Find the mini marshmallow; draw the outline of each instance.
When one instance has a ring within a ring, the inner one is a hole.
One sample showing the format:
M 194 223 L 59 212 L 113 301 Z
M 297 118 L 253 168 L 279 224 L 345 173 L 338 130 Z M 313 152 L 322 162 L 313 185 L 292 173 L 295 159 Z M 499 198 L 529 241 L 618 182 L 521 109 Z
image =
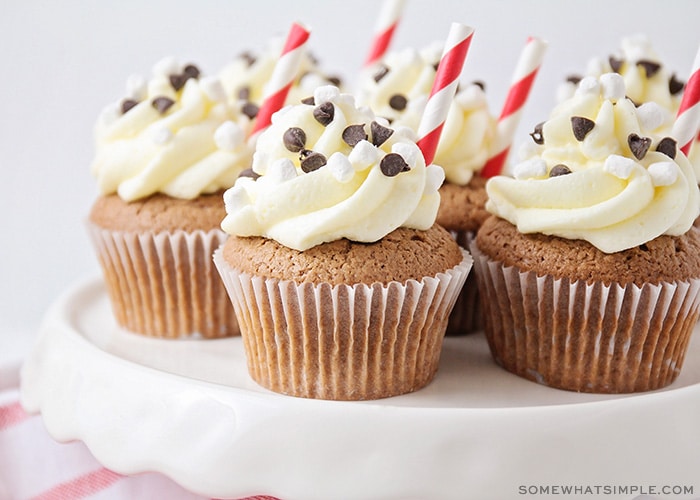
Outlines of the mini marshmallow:
M 281 183 L 297 177 L 297 172 L 296 168 L 291 160 L 286 158 L 279 158 L 272 163 L 269 167 L 265 178 L 274 183 Z
M 649 165 L 647 170 L 652 180 L 653 186 L 668 186 L 675 183 L 679 174 L 679 170 L 675 162 L 659 162 Z
M 394 132 L 393 137 L 397 138 L 403 138 L 407 139 L 411 142 L 417 142 L 418 139 L 416 131 L 411 128 L 407 126 L 399 125 L 394 128 Z
M 250 204 L 250 199 L 244 187 L 237 181 L 236 185 L 225 191 L 223 196 L 225 207 L 227 213 L 233 213 Z
M 330 171 L 336 180 L 342 183 L 349 182 L 354 177 L 355 171 L 351 162 L 346 156 L 339 152 L 335 152 L 330 157 L 327 162 L 326 166 Z
M 230 121 L 224 121 L 216 130 L 214 134 L 214 141 L 219 149 L 228 151 L 232 151 L 241 145 L 245 139 L 245 135 L 241 127 L 237 123 Z
M 521 180 L 546 176 L 547 172 L 547 166 L 545 161 L 540 158 L 533 158 L 517 164 L 513 168 L 513 175 L 516 179 Z
M 205 94 L 210 100 L 218 102 L 222 102 L 226 101 L 226 95 L 225 90 L 219 78 L 212 76 L 207 76 L 199 80 L 199 84 L 202 90 Z
M 426 179 L 424 193 L 429 194 L 434 192 L 438 190 L 443 184 L 445 179 L 445 175 L 444 171 L 442 167 L 434 164 L 432 164 L 427 167 L 426 172 Z
M 586 74 L 597 75 L 601 75 L 607 71 L 606 64 L 602 59 L 598 58 L 593 58 L 588 61 L 587 65 Z
M 487 102 L 486 94 L 478 84 L 472 84 L 457 93 L 454 100 L 464 109 L 473 109 L 479 107 Z
M 379 155 L 379 150 L 367 140 L 363 140 L 356 144 L 355 146 L 349 154 L 348 158 L 355 170 L 360 171 L 364 170 L 373 164 L 377 162 Z
M 642 129 L 649 130 L 654 130 L 663 124 L 666 118 L 663 108 L 658 104 L 654 102 L 647 102 L 636 108 L 637 115 Z
M 613 175 L 621 179 L 627 179 L 631 176 L 632 170 L 636 164 L 635 160 L 619 155 L 610 155 L 606 160 L 603 167 L 604 171 Z
M 337 87 L 330 85 L 323 85 L 325 86 L 317 87 L 314 91 L 314 101 L 317 106 L 326 102 L 332 102 L 340 96 L 340 92 Z
M 559 85 L 556 90 L 556 98 L 557 102 L 562 102 L 571 98 L 575 93 L 576 89 L 576 85 L 571 82 L 566 82 Z
M 156 63 L 153 67 L 152 71 L 154 76 L 163 76 L 167 77 L 171 75 L 178 74 L 181 72 L 181 66 L 174 57 L 169 56 L 162 59 Z
M 614 73 L 607 73 L 600 76 L 601 94 L 604 99 L 617 100 L 624 98 L 626 94 L 626 89 L 624 80 L 621 75 Z
M 99 119 L 104 125 L 108 126 L 114 123 L 122 116 L 120 103 L 115 102 L 107 105 L 102 110 L 99 115 Z
M 392 147 L 391 151 L 398 154 L 402 156 L 411 169 L 416 166 L 420 152 L 418 148 L 413 145 L 405 143 L 395 143 Z
M 597 78 L 593 77 L 584 77 L 579 83 L 575 94 L 582 94 L 589 93 L 598 94 L 600 91 L 600 85 Z
M 172 140 L 174 136 L 172 132 L 166 127 L 157 127 L 153 132 L 151 137 L 154 143 L 161 145 L 165 144 Z
M 133 74 L 128 77 L 126 83 L 126 97 L 133 100 L 140 101 L 144 100 L 147 95 L 147 81 L 142 76 Z

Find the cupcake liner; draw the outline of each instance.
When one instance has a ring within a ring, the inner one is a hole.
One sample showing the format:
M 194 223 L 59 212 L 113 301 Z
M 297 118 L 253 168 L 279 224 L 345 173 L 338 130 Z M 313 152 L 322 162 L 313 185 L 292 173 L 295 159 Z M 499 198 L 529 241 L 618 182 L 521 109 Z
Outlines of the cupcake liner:
M 590 283 L 554 278 L 505 266 L 483 254 L 473 242 L 471 249 L 482 301 L 486 337 L 494 360 L 505 369 L 520 376 L 551 387 L 582 392 L 607 393 L 633 393 L 662 388 L 673 382 L 681 371 L 688 343 L 700 310 L 700 279 L 655 284 L 633 285 Z
M 298 397 L 339 400 L 360 400 L 384 398 L 414 391 L 427 385 L 436 373 L 448 316 L 472 264 L 472 259 L 465 250 L 462 262 L 446 272 L 417 281 L 347 285 L 312 284 L 258 277 L 240 272 L 226 263 L 220 249 L 214 253 L 214 261 L 221 275 L 239 320 L 250 376 L 260 385 L 272 391 Z
M 454 307 L 449 317 L 446 331 L 446 335 L 451 336 L 457 336 L 472 333 L 483 330 L 483 323 L 482 314 L 476 277 L 474 273 L 470 273 L 467 277 L 464 286 L 459 294 Z M 475 235 L 473 231 L 457 231 L 451 230 L 450 233 L 459 245 L 464 248 L 468 249 Z
M 133 332 L 150 336 L 171 338 L 192 337 L 217 338 L 239 334 L 239 328 L 228 297 L 212 261 L 213 252 L 225 241 L 227 235 L 219 230 L 186 232 L 181 230 L 171 232 L 149 233 L 136 233 L 107 230 L 89 222 L 88 230 L 102 268 L 114 315 L 119 325 Z

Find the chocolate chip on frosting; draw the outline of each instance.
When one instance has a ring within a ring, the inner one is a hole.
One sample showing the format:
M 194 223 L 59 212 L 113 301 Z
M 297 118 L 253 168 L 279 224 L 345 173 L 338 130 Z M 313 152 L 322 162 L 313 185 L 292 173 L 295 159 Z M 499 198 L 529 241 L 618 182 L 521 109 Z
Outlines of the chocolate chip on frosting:
M 661 66 L 659 63 L 653 61 L 645 60 L 638 60 L 636 65 L 643 68 L 645 72 L 647 78 L 651 78 L 660 70 Z
M 472 84 L 478 86 L 483 91 L 485 91 L 485 82 L 484 82 L 480 80 L 476 80 L 472 82 Z
M 385 65 L 381 65 L 373 77 L 374 81 L 377 83 L 383 78 L 384 78 L 389 71 L 389 67 Z
M 327 76 L 327 80 L 333 85 L 337 87 L 340 87 L 342 84 L 342 80 L 340 77 L 336 76 Z
M 238 91 L 237 95 L 238 99 L 243 100 L 248 100 L 250 97 L 250 87 L 246 86 L 242 86 Z
M 380 124 L 375 121 L 373 121 L 370 126 L 370 129 L 372 137 L 371 141 L 374 146 L 379 147 L 393 134 L 394 130 L 390 128 L 384 126 Z
M 583 141 L 588 133 L 594 128 L 595 122 L 589 118 L 577 116 L 571 117 L 572 129 L 573 133 L 575 137 L 578 141 Z
M 199 69 L 196 65 L 192 64 L 189 64 L 185 66 L 183 70 L 183 74 L 190 78 L 193 78 L 197 79 L 199 78 L 201 73 Z
M 638 160 L 642 160 L 644 158 L 648 151 L 652 141 L 651 138 L 645 137 L 641 137 L 635 133 L 631 133 L 628 137 L 628 144 L 632 153 Z
M 544 143 L 543 128 L 544 122 L 543 122 L 536 124 L 533 131 L 530 135 L 535 143 L 539 145 L 545 144 Z
M 579 85 L 578 84 L 582 79 L 583 78 L 579 75 L 569 75 L 566 79 L 566 81 L 575 85 Z
M 619 73 L 624 63 L 624 60 L 613 57 L 615 56 L 610 56 L 608 60 L 608 61 L 613 72 L 618 73 Z
M 238 177 L 248 177 L 254 179 L 252 180 L 256 180 L 261 176 L 255 172 L 252 168 L 248 168 L 243 170 L 239 173 Z
M 326 165 L 327 161 L 326 157 L 320 153 L 307 150 L 303 150 L 308 154 L 304 154 L 300 164 L 301 168 L 303 172 L 308 173 L 316 170 Z
M 313 96 L 311 96 L 301 99 L 301 103 L 303 104 L 310 105 L 315 105 L 315 100 Z
M 174 100 L 168 97 L 160 96 L 153 99 L 151 103 L 154 108 L 161 114 L 165 114 L 167 111 L 175 102 Z
M 298 127 L 291 127 L 284 132 L 283 137 L 283 142 L 287 150 L 294 152 L 300 152 L 304 147 L 307 139 L 304 130 Z
M 393 177 L 404 171 L 410 170 L 410 168 L 402 156 L 397 153 L 389 153 L 383 157 L 380 163 L 380 168 L 383 174 L 388 177 Z
M 675 73 L 669 78 L 669 92 L 673 95 L 679 94 L 683 90 L 685 86 L 685 82 L 678 80 Z
M 138 104 L 138 101 L 131 99 L 124 99 L 121 103 L 121 113 L 124 114 L 126 113 Z
M 405 109 L 408 101 L 406 97 L 400 94 L 395 94 L 390 97 L 389 102 L 390 107 L 398 111 L 401 111 Z
M 334 117 L 335 109 L 333 103 L 329 102 L 325 102 L 314 108 L 313 113 L 314 118 L 318 121 L 321 125 L 326 126 L 332 122 Z
M 557 164 L 550 170 L 549 177 L 553 177 L 570 174 L 572 172 L 569 167 L 563 164 Z
M 665 137 L 659 141 L 656 147 L 656 151 L 666 155 L 667 156 L 672 159 L 675 159 L 677 152 L 677 144 L 676 140 L 670 137 Z
M 171 85 L 175 91 L 181 90 L 184 86 L 187 80 L 186 76 L 182 74 L 173 74 L 168 77 Z
M 357 125 L 350 125 L 345 128 L 342 133 L 342 138 L 346 144 L 352 147 L 358 144 L 359 142 L 368 138 L 367 134 L 364 128 L 364 124 L 359 124 Z
M 246 102 L 242 107 L 241 109 L 242 113 L 246 115 L 248 118 L 252 119 L 256 117 L 259 111 L 259 107 L 253 103 L 251 102 Z
M 169 75 L 169 80 L 174 89 L 178 91 L 183 88 L 187 81 L 191 78 L 198 79 L 200 75 L 200 70 L 196 66 L 192 64 L 187 64 L 183 70 L 182 73 Z
M 239 57 L 245 61 L 249 67 L 253 65 L 256 61 L 256 57 L 249 52 L 248 53 L 247 51 L 240 54 Z

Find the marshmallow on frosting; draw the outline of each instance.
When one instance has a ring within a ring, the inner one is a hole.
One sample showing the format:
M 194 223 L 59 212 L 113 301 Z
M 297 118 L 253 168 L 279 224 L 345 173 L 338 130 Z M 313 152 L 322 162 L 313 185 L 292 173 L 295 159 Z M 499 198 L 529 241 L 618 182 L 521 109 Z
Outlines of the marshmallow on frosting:
M 251 175 L 241 176 L 224 195 L 227 214 L 221 226 L 227 233 L 240 236 L 260 236 L 273 239 L 290 248 L 302 251 L 319 244 L 344 238 L 359 242 L 375 242 L 401 226 L 424 230 L 433 226 L 440 201 L 438 190 L 444 179 L 443 169 L 434 165 L 426 166 L 421 152 L 413 140 L 400 130 L 392 129 L 386 120 L 378 119 L 369 108 L 357 107 L 353 96 L 340 93 L 336 87 L 324 86 L 316 89 L 312 99 L 305 99 L 305 103 L 284 108 L 272 116 L 272 125 L 258 137 Z
M 486 209 L 512 223 L 523 233 L 540 233 L 572 239 L 584 239 L 606 253 L 617 252 L 643 244 L 661 235 L 677 236 L 687 232 L 700 212 L 700 196 L 695 173 L 687 158 L 678 149 L 674 139 L 656 134 L 649 127 L 656 123 L 650 116 L 654 110 L 638 108 L 626 96 L 623 77 L 610 72 L 597 78 L 587 77 L 581 81 L 575 94 L 554 109 L 549 120 L 537 126 L 532 136 L 536 143 L 523 163 L 514 167 L 515 178 L 500 176 L 490 179 L 486 187 L 489 198 Z

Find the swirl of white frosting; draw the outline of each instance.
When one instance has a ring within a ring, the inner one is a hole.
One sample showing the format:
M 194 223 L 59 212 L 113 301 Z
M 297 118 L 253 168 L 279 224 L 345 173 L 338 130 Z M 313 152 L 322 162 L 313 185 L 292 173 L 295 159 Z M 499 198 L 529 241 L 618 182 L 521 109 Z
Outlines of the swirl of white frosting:
M 645 126 L 646 117 L 625 95 L 624 82 L 618 74 L 605 74 L 598 79 L 589 77 L 582 80 L 575 95 L 557 106 L 542 127 L 543 144 L 535 149 L 532 157 L 514 167 L 514 178 L 499 176 L 490 179 L 486 187 L 489 198 L 486 209 L 512 223 L 523 233 L 541 233 L 571 239 L 584 239 L 608 254 L 643 244 L 661 235 L 681 235 L 689 230 L 700 211 L 700 197 L 695 174 L 687 158 L 673 145 L 668 149 L 669 139 L 652 134 Z
M 324 86 L 314 91 L 314 105 L 304 104 L 286 107 L 272 117 L 272 125 L 258 137 L 252 168 L 260 178 L 240 177 L 224 196 L 227 214 L 221 225 L 227 233 L 242 236 L 261 236 L 273 239 L 290 248 L 304 250 L 319 244 L 343 238 L 359 242 L 375 242 L 400 226 L 426 230 L 434 224 L 440 200 L 438 190 L 444 179 L 442 168 L 432 165 L 426 168 L 422 154 L 414 142 L 396 129 L 383 143 L 373 131 L 372 122 L 377 119 L 368 108 L 357 108 L 353 96 L 340 93 L 336 87 Z M 301 128 L 305 136 L 293 152 L 285 144 L 284 137 L 287 130 Z M 325 104 L 333 106 L 333 118 L 325 126 L 314 117 L 314 110 Z M 302 158 L 309 158 L 309 152 L 323 156 L 326 165 L 310 171 L 302 166 Z M 351 125 L 360 126 L 368 138 L 344 141 L 343 132 Z M 402 171 L 386 173 L 389 160 L 397 160 Z
M 363 75 L 358 96 L 358 102 L 369 107 L 378 115 L 391 121 L 393 127 L 407 127 L 416 133 L 432 87 L 443 44 L 435 43 L 419 51 L 411 48 L 387 54 L 378 70 L 371 74 Z M 476 84 L 470 84 L 458 91 L 449 110 L 435 155 L 434 163 L 443 167 L 447 181 L 460 185 L 466 185 L 477 171 L 481 170 L 490 156 L 495 138 L 497 121 L 489 112 L 487 99 L 482 87 Z
M 132 201 L 159 192 L 178 198 L 189 199 L 232 186 L 240 171 L 250 166 L 253 149 L 246 139 L 251 121 L 227 103 L 222 86 L 218 79 L 209 77 L 189 77 L 178 84 L 172 83 L 185 75 L 183 68 L 172 59 L 165 59 L 154 66 L 154 74 L 149 82 L 136 76 L 127 80 L 127 99 L 108 107 L 99 118 L 96 128 L 96 153 L 91 169 L 102 194 L 116 193 L 126 201 Z

